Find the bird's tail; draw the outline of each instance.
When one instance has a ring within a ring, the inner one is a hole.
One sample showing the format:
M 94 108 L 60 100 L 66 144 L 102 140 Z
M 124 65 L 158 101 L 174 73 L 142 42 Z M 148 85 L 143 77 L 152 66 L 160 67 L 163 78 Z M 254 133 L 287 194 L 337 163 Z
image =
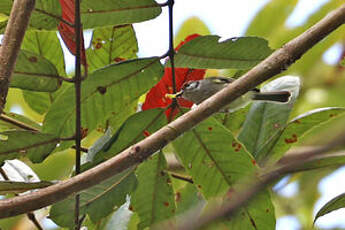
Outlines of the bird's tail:
M 289 101 L 291 97 L 291 93 L 288 91 L 277 91 L 275 92 L 262 92 L 254 93 L 253 98 L 253 100 L 258 100 L 276 102 L 285 103 L 289 102 Z

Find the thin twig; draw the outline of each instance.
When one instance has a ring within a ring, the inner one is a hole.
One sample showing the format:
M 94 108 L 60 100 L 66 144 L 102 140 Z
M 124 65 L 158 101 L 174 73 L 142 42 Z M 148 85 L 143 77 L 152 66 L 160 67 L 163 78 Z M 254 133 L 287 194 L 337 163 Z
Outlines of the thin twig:
M 32 131 L 39 131 L 38 129 L 33 127 L 29 125 L 14 119 L 4 114 L 1 114 L 0 116 L 0 120 L 1 120 L 17 127 L 25 130 Z
M 174 178 L 177 179 L 193 184 L 194 182 L 191 177 L 187 176 L 185 176 L 175 173 L 171 172 L 167 172 Z
M 175 68 L 174 61 L 174 57 L 175 53 L 174 48 L 174 44 L 173 21 L 173 12 L 174 0 L 170 0 L 168 1 L 169 15 L 169 53 L 169 57 L 172 70 L 172 81 L 173 93 L 175 94 L 177 89 L 176 88 Z
M 71 195 L 95 185 L 131 167 L 140 163 L 148 157 L 165 146 L 170 142 L 202 121 L 206 119 L 237 98 L 256 86 L 280 73 L 325 37 L 340 26 L 345 22 L 345 3 L 340 8 L 336 9 L 312 27 L 273 53 L 263 61 L 234 82 L 199 105 L 197 108 L 186 113 L 160 129 L 143 140 L 123 151 L 110 159 L 78 175 L 69 179 L 20 197 L 0 200 L 0 218 L 3 218 L 17 215 L 41 208 L 66 198 Z
M 312 169 L 310 167 L 305 169 L 305 165 L 322 159 L 327 159 L 327 155 L 333 158 L 334 154 L 321 155 L 332 150 L 345 145 L 345 132 L 344 132 L 323 146 L 307 149 L 303 153 L 294 154 L 294 159 L 287 155 L 286 159 L 279 161 L 285 163 L 278 163 L 275 165 L 256 171 L 251 177 L 245 178 L 231 188 L 231 198 L 227 200 L 222 204 L 209 205 L 210 208 L 202 215 L 200 217 L 200 212 L 199 208 L 190 210 L 189 213 L 188 218 L 182 218 L 177 226 L 175 225 L 170 225 L 171 221 L 169 220 L 159 225 L 157 225 L 155 229 L 162 229 L 173 230 L 177 229 L 182 230 L 190 230 L 202 228 L 215 221 L 220 220 L 223 218 L 229 218 L 236 213 L 237 210 L 245 205 L 265 188 L 272 183 L 284 176 L 293 173 Z
M 170 0 L 166 1 L 168 2 L 157 4 L 161 7 L 169 6 L 170 2 Z
M 28 218 L 35 226 L 38 230 L 44 230 L 42 226 L 41 226 L 34 213 L 30 212 L 26 214 Z
M 168 55 L 170 60 L 172 75 L 172 82 L 173 94 L 176 94 L 177 90 L 176 85 L 175 66 L 174 61 L 175 52 L 174 47 L 174 42 L 173 23 L 173 14 L 174 0 L 168 0 L 167 3 L 168 3 L 169 15 L 169 46 Z M 173 98 L 173 100 L 171 106 L 171 112 L 169 115 L 168 121 L 171 122 L 173 117 L 174 111 L 176 108 L 178 103 L 176 98 Z
M 75 139 L 76 153 L 76 160 L 75 173 L 76 175 L 80 174 L 81 156 L 81 140 L 82 136 L 81 131 L 81 48 L 80 50 L 81 44 L 81 32 L 82 34 L 80 15 L 80 0 L 75 0 L 75 23 L 76 45 L 76 51 L 75 74 L 75 83 L 76 105 L 76 125 L 75 123 L 76 131 Z M 78 193 L 75 197 L 75 230 L 79 230 L 81 224 L 79 220 L 79 216 L 80 196 Z

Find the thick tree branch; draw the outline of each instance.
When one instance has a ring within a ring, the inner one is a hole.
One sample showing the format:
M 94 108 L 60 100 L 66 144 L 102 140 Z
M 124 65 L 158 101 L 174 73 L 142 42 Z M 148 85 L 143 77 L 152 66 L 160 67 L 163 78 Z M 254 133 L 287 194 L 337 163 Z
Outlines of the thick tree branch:
M 161 224 L 157 225 L 155 229 L 168 229 L 173 230 L 177 229 L 182 230 L 189 230 L 198 229 L 222 218 L 229 218 L 241 207 L 242 207 L 252 199 L 270 184 L 281 178 L 283 176 L 292 173 L 313 169 L 315 168 L 309 166 L 312 163 L 319 162 L 324 159 L 328 159 L 335 156 L 344 156 L 344 153 L 328 154 L 321 154 L 332 150 L 340 146 L 345 146 L 345 132 L 325 145 L 307 149 L 303 152 L 292 152 L 290 156 L 286 156 L 278 163 L 272 167 L 268 167 L 258 171 L 253 176 L 244 180 L 232 187 L 232 191 L 231 196 L 228 201 L 221 205 L 210 205 L 210 208 L 202 215 L 200 215 L 200 207 L 189 211 L 187 216 L 183 216 L 178 225 L 173 225 L 169 220 Z M 327 165 L 322 165 L 323 167 L 327 167 Z
M 15 0 L 13 4 L 10 16 L 5 32 L 0 50 L 0 114 L 2 113 L 5 106 L 9 85 L 13 71 L 14 70 L 17 57 L 25 32 L 29 22 L 30 16 L 34 8 L 35 4 L 35 0 Z
M 24 196 L 3 200 L 0 201 L 0 218 L 8 217 L 20 214 L 50 205 L 80 191 L 88 188 L 130 167 L 138 164 L 176 138 L 210 116 L 235 99 L 266 80 L 281 72 L 298 59 L 308 50 L 345 22 L 345 4 L 331 13 L 311 28 L 276 51 L 262 62 L 251 70 L 242 77 L 198 106 L 198 108 L 187 113 L 162 128 L 155 133 L 105 162 L 95 167 L 72 178 Z

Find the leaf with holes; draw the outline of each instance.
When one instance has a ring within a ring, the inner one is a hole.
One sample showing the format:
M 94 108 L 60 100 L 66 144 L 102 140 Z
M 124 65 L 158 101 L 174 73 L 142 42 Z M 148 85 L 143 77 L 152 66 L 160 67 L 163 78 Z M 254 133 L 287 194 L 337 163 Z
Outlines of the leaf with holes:
M 33 163 L 39 163 L 43 161 L 55 148 L 59 140 L 55 135 L 29 131 L 6 131 L 0 133 L 0 165 L 6 160 L 17 158 L 21 156 L 25 156 L 29 158 Z
M 82 83 L 81 100 L 81 107 L 83 112 L 81 116 L 82 123 L 82 127 L 85 132 L 94 130 L 98 124 L 102 123 L 108 118 L 117 114 L 129 105 L 133 103 L 155 83 L 163 73 L 163 69 L 159 58 L 146 58 L 127 61 L 111 65 L 96 71 L 88 76 L 88 78 Z M 45 118 L 43 129 L 45 133 L 56 133 L 61 136 L 68 137 L 72 136 L 75 132 L 75 98 L 74 87 L 70 86 L 55 100 Z
M 134 30 L 132 25 L 126 25 L 124 26 L 112 26 L 97 28 L 93 31 L 93 34 L 90 48 L 86 52 L 88 63 L 88 68 L 90 72 L 107 65 L 130 59 L 136 58 L 136 54 L 138 51 L 138 46 L 137 41 Z
M 65 69 L 65 63 L 64 56 L 60 42 L 57 35 L 56 31 L 47 31 L 27 30 L 25 34 L 21 47 L 24 50 L 29 51 L 45 58 L 51 62 L 55 66 L 60 76 L 66 76 Z
M 247 69 L 253 67 L 273 52 L 268 46 L 268 42 L 264 39 L 256 37 L 240 37 L 219 42 L 220 36 L 208 35 L 210 36 L 201 36 L 196 38 L 182 46 L 177 53 L 175 59 L 176 68 L 178 67 L 222 69 L 228 68 L 241 69 Z
M 53 184 L 53 183 L 47 181 L 35 182 L 26 182 L 8 181 L 0 181 L 0 194 L 3 195 L 11 193 L 19 193 L 35 189 L 39 189 L 42 188 L 47 187 Z
M 60 17 L 61 13 L 61 8 L 59 2 L 56 0 L 36 0 L 35 3 L 35 9 L 32 13 L 31 17 L 30 18 L 29 27 L 34 28 L 41 30 L 56 30 L 56 26 L 60 20 L 56 17 L 52 17 L 52 16 L 56 16 Z M 12 7 L 13 1 L 11 0 L 1 0 L 0 3 L 0 13 L 9 16 Z
M 315 128 L 326 123 L 336 117 L 343 115 L 345 111 L 345 108 L 335 107 L 331 107 L 329 108 L 322 108 L 310 111 L 299 116 L 290 121 L 289 123 L 282 127 L 279 132 L 274 133 L 263 145 L 259 150 L 258 148 L 257 157 L 258 161 L 267 161 L 273 163 L 280 159 L 289 149 L 300 141 L 306 133 Z
M 174 194 L 170 176 L 165 171 L 167 167 L 167 162 L 162 152 L 159 152 L 139 166 L 136 172 L 138 179 L 138 186 L 132 198 L 132 204 L 134 211 L 138 213 L 141 222 L 138 225 L 138 229 L 144 229 L 170 217 L 174 216 L 176 208 L 174 198 Z
M 137 180 L 133 172 L 133 167 L 108 179 L 101 183 L 81 192 L 80 195 L 80 217 L 87 213 L 92 221 L 93 223 L 97 222 L 111 213 L 117 208 L 119 208 L 122 204 L 126 202 L 126 196 L 130 194 L 135 188 L 137 184 Z M 69 198 L 53 205 L 50 211 L 49 218 L 53 220 L 57 225 L 65 227 L 74 227 L 74 215 L 71 215 L 74 211 L 75 204 L 73 196 Z
M 274 80 L 265 85 L 260 90 L 264 92 L 288 90 L 292 95 L 289 102 L 284 104 L 264 102 L 253 102 L 245 121 L 242 129 L 238 136 L 239 140 L 243 143 L 248 151 L 257 159 L 259 151 L 266 142 L 276 133 L 280 132 L 281 127 L 285 125 L 288 119 L 293 106 L 299 93 L 300 81 L 298 77 L 285 76 Z M 271 140 L 271 144 L 275 143 L 275 140 Z
M 199 124 L 199 125 L 192 130 L 185 133 L 175 141 L 173 143 L 179 158 L 186 169 L 192 177 L 195 185 L 202 193 L 208 199 L 221 195 L 231 195 L 231 187 L 242 178 L 252 175 L 256 168 L 256 162 L 243 146 L 232 134 L 232 133 L 213 118 L 211 118 Z M 232 229 L 252 229 L 254 224 L 259 229 L 274 229 L 275 225 L 274 208 L 267 191 L 263 191 L 247 206 L 241 209 L 236 217 L 232 218 L 227 225 Z
M 37 91 L 50 92 L 56 91 L 60 85 L 59 79 L 56 79 L 59 75 L 54 65 L 49 61 L 45 58 L 29 51 L 21 50 L 19 53 L 13 75 L 10 83 L 10 87 L 14 87 L 24 89 Z

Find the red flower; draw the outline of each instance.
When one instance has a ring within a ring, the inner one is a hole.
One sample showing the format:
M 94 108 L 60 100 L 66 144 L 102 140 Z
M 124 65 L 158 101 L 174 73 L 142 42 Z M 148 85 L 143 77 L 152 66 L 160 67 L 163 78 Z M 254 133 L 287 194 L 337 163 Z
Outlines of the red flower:
M 147 93 L 145 101 L 142 107 L 143 110 L 151 109 L 156 108 L 166 108 L 172 103 L 172 99 L 166 97 L 166 94 L 173 94 L 172 79 L 172 68 L 167 67 L 163 76 L 161 80 Z M 198 80 L 203 79 L 205 74 L 206 70 L 202 69 L 178 68 L 175 68 L 176 90 L 180 91 L 184 83 L 193 80 Z M 177 98 L 178 104 L 183 107 L 190 108 L 193 104 L 193 103 L 182 98 Z M 194 34 L 189 36 L 183 41 L 179 44 L 175 50 L 178 50 L 182 45 L 191 40 L 199 36 L 198 34 Z M 170 113 L 172 108 L 166 110 L 166 115 L 168 119 L 174 116 L 178 113 L 178 109 L 175 107 L 171 117 Z

